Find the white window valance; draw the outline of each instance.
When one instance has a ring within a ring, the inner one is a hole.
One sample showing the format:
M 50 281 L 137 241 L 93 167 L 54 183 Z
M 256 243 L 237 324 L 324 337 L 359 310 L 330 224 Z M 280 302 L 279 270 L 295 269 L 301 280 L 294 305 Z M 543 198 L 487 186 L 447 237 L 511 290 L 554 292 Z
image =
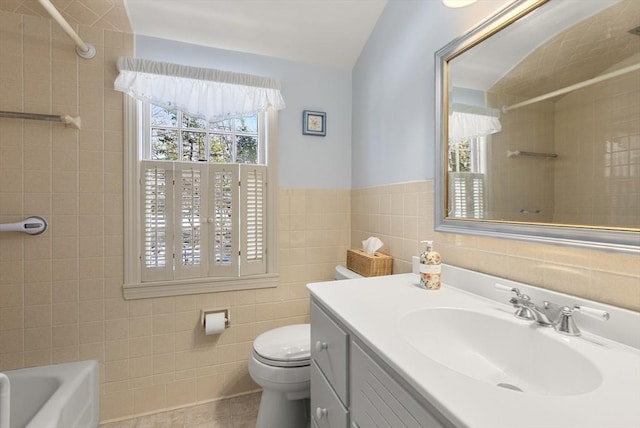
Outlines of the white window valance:
M 460 104 L 454 104 L 451 109 L 449 116 L 449 142 L 456 142 L 475 137 L 484 136 L 496 133 L 502 130 L 501 124 L 499 118 L 499 110 L 483 107 L 471 106 Z
M 119 73 L 114 85 L 116 90 L 123 92 L 137 99 L 161 106 L 168 109 L 177 109 L 210 121 L 217 121 L 230 118 L 247 117 L 266 110 L 271 107 L 278 110 L 286 107 L 280 91 L 280 84 L 277 79 L 232 72 L 138 59 L 121 57 L 117 63 Z

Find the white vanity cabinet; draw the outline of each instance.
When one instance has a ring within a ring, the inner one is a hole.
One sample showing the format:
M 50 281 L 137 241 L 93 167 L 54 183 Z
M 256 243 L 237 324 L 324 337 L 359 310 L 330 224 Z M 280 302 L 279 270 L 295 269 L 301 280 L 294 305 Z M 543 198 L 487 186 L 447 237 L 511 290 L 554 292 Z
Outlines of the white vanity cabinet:
M 443 428 L 452 425 L 438 421 L 426 408 L 429 404 L 419 402 L 415 395 L 399 383 L 397 379 L 371 357 L 357 337 L 312 300 L 311 307 L 311 404 L 312 426 L 320 428 L 348 428 L 388 427 Z

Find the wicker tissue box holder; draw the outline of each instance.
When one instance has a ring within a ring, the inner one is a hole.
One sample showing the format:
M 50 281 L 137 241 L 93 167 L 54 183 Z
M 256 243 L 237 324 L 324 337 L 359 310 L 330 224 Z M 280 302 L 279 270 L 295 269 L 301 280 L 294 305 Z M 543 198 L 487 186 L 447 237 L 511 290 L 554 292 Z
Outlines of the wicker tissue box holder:
M 377 252 L 373 255 L 365 253 L 365 252 L 359 249 L 349 249 L 347 252 L 347 268 L 366 277 L 380 276 L 392 274 L 393 262 L 393 257 Z

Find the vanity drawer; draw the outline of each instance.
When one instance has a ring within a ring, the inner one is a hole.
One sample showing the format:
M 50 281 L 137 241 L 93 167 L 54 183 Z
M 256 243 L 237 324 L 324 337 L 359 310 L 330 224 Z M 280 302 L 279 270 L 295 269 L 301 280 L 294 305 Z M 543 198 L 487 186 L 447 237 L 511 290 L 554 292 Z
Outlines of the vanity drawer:
M 348 428 L 348 413 L 322 373 L 313 361 L 311 367 L 311 410 L 313 425 L 319 428 Z
M 311 322 L 311 356 L 334 389 L 341 401 L 348 406 L 347 381 L 348 377 L 347 364 L 348 335 L 314 303 L 312 303 L 310 316 Z

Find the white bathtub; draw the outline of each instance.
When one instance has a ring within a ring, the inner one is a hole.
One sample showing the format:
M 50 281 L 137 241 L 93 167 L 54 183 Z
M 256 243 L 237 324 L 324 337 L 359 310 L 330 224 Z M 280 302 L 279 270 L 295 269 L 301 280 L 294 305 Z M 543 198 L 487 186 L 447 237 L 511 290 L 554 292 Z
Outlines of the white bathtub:
M 96 428 L 99 422 L 99 364 L 93 360 L 8 371 L 3 373 L 9 381 L 0 376 L 0 406 L 0 428 Z M 9 415 L 10 424 L 8 427 L 2 426 L 6 418 L 6 407 L 10 408 Z M 10 406 L 6 405 L 7 388 L 10 392 Z

